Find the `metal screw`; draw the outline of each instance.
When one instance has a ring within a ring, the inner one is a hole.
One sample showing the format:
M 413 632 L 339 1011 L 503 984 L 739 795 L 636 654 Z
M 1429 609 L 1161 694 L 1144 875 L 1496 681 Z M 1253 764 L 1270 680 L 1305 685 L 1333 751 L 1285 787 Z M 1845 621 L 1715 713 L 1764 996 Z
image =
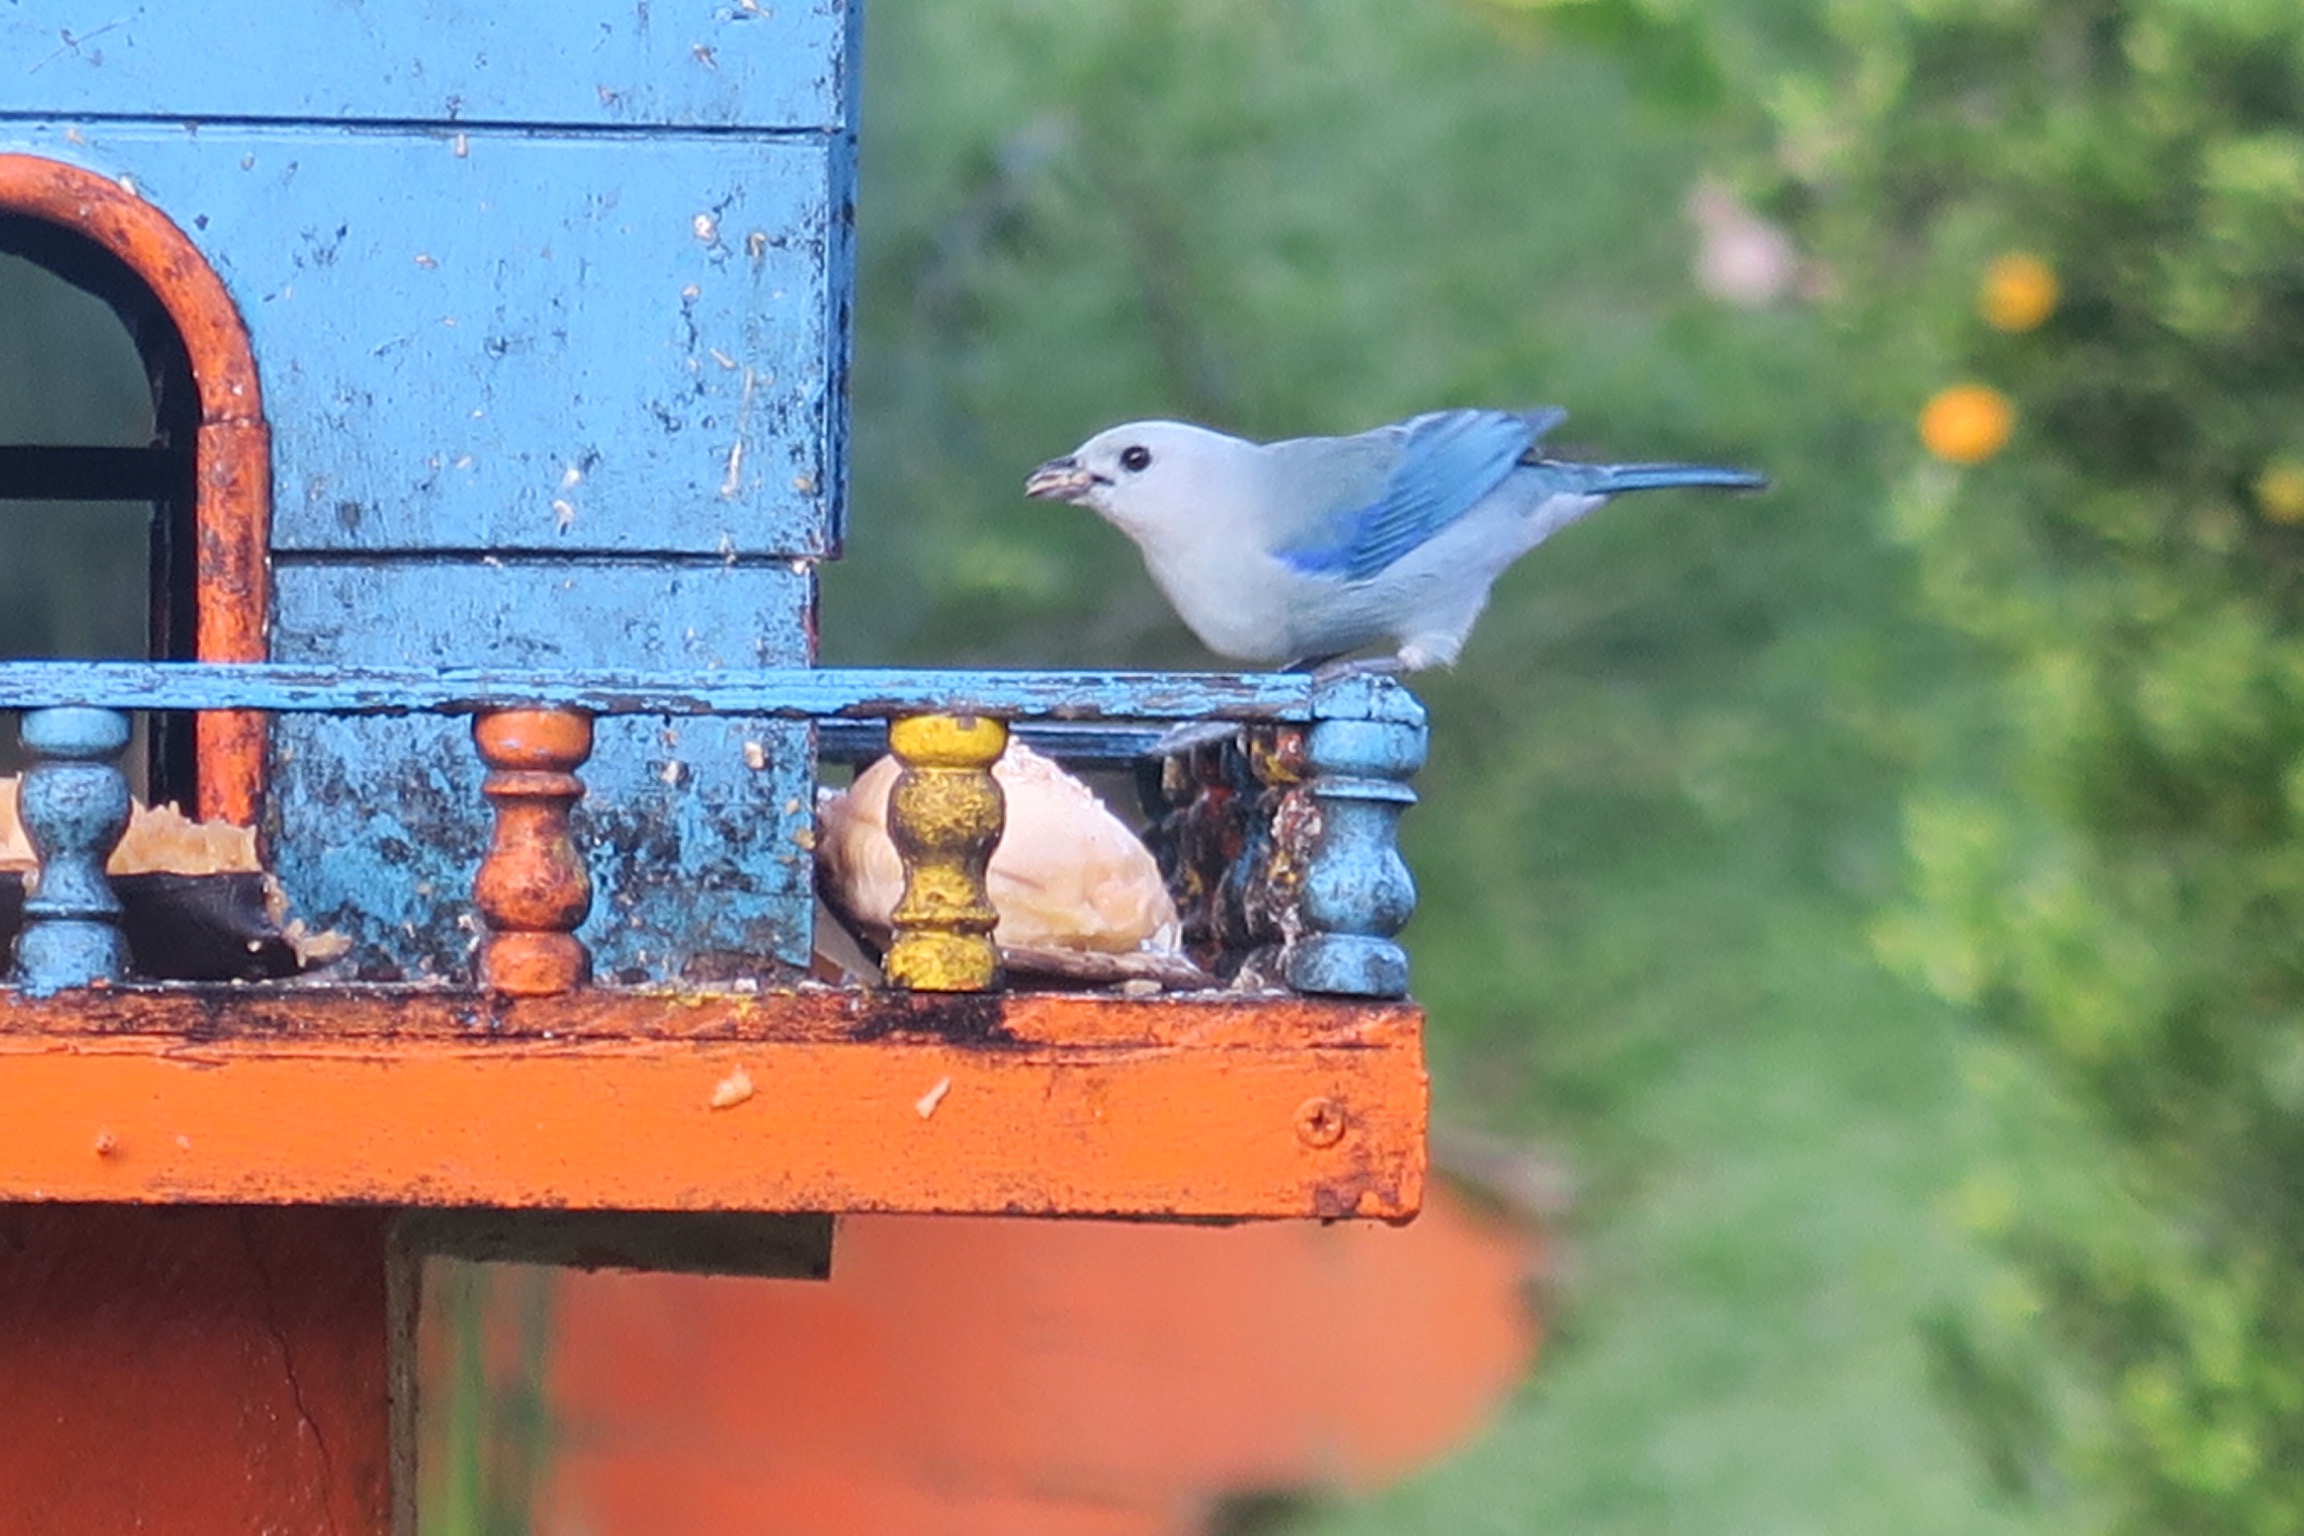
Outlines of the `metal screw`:
M 1314 1097 L 1299 1106 L 1294 1117 L 1297 1136 L 1307 1146 L 1321 1148 L 1335 1145 L 1344 1136 L 1348 1123 L 1346 1111 L 1340 1103 L 1325 1097 Z

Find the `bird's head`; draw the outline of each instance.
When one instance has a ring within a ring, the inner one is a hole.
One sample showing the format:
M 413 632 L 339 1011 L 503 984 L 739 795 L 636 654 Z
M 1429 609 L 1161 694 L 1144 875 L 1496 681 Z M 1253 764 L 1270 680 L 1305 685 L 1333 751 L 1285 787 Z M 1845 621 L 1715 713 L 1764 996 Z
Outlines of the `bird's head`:
M 1256 453 L 1255 445 L 1201 427 L 1172 421 L 1146 421 L 1115 426 L 1091 438 L 1071 454 L 1043 463 L 1025 480 L 1025 493 L 1032 498 L 1070 502 L 1090 509 L 1133 536 L 1188 516 L 1223 481 L 1232 459 Z

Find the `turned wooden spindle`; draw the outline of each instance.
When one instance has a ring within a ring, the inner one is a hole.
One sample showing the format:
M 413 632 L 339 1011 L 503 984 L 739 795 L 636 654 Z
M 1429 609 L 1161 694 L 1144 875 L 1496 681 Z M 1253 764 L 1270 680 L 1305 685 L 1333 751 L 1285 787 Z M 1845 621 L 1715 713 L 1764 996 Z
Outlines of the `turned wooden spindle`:
M 1367 997 L 1401 997 L 1408 990 L 1408 956 L 1394 939 L 1415 908 L 1416 887 L 1396 842 L 1399 819 L 1417 797 L 1407 782 L 1426 759 L 1427 733 L 1419 712 L 1402 719 L 1327 719 L 1316 722 L 1303 739 L 1303 760 L 1310 776 L 1305 788 L 1317 811 L 1310 861 L 1299 877 L 1296 932 L 1286 948 L 1284 979 L 1297 991 Z
M 925 991 L 968 992 L 993 990 L 1000 982 L 999 956 L 992 934 L 998 920 L 986 888 L 986 871 L 1005 824 L 1005 798 L 990 769 L 1008 743 L 1005 723 L 983 717 L 931 715 L 898 720 L 890 728 L 890 748 L 903 767 L 889 798 L 889 832 L 905 868 L 905 890 L 893 913 L 894 936 L 884 959 L 884 975 L 896 986 Z
M 476 714 L 472 733 L 481 757 L 491 770 L 481 787 L 497 814 L 493 840 L 475 880 L 473 899 L 489 932 L 480 951 L 480 980 L 491 991 L 516 996 L 540 996 L 571 991 L 590 980 L 590 955 L 573 933 L 590 912 L 592 879 L 570 832 L 570 811 L 585 789 L 576 772 L 592 749 L 592 717 L 576 710 L 506 709 Z
M 18 816 L 39 860 L 37 877 L 23 903 L 23 926 L 14 946 L 14 976 L 19 985 L 34 996 L 114 981 L 126 975 L 130 955 L 120 926 L 121 908 L 106 875 L 106 863 L 129 821 L 131 802 L 126 780 L 113 762 L 130 739 L 129 717 L 108 709 L 58 707 L 25 712 L 20 723 L 21 742 L 33 760 L 19 785 Z

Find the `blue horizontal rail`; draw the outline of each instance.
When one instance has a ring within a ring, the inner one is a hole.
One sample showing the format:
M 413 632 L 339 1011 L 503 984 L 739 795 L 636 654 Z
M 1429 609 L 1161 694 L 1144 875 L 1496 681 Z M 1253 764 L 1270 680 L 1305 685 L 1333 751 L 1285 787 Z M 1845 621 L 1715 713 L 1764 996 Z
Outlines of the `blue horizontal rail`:
M 566 708 L 601 714 L 741 715 L 800 720 L 882 720 L 929 712 L 1068 721 L 1188 721 L 1299 722 L 1348 718 L 1422 724 L 1424 712 L 1409 692 L 1389 677 L 1359 676 L 1322 680 L 1296 673 L 1019 672 L 873 669 L 770 669 L 746 671 L 345 667 L 267 663 L 0 661 L 0 711 L 76 706 L 124 710 L 242 710 L 344 714 L 464 713 L 507 707 Z
M 1178 750 L 1179 733 L 1194 732 L 1194 727 L 1155 723 L 1083 722 L 1017 720 L 1010 723 L 1011 737 L 1039 753 L 1076 768 L 1124 768 Z M 888 753 L 888 722 L 872 719 L 832 719 L 817 722 L 818 758 L 824 762 L 863 764 Z M 1221 722 L 1210 730 L 1223 730 L 1233 722 Z

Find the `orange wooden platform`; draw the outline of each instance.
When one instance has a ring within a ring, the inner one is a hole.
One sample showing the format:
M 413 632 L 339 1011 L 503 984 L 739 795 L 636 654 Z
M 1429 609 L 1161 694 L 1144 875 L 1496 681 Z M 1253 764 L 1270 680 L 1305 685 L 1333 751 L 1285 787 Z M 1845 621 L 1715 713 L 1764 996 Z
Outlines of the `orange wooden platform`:
M 471 991 L 287 986 L 100 988 L 46 1000 L 0 991 L 0 1377 L 0 1437 L 28 1450 L 0 1473 L 0 1533 L 48 1531 L 102 1509 L 114 1528 L 160 1532 L 385 1531 L 406 1518 L 403 1372 L 415 1282 L 397 1209 L 600 1213 L 615 1229 L 578 1238 L 585 1252 L 612 1252 L 669 1213 L 944 1212 L 1409 1218 L 1423 1200 L 1426 1090 L 1419 1009 L 1269 995 L 1128 999 L 1025 993 L 938 997 L 840 989 L 662 994 L 593 990 L 518 1001 Z
M 1423 1181 L 1426 1089 L 1418 1008 L 1272 996 L 1118 1000 L 1048 993 L 937 997 L 824 988 L 787 993 L 644 994 L 596 991 L 522 1000 L 431 990 L 226 987 L 116 990 L 44 1001 L 0 993 L 0 1200 L 305 1203 L 772 1211 L 916 1211 L 1405 1218 L 1417 1209 Z

